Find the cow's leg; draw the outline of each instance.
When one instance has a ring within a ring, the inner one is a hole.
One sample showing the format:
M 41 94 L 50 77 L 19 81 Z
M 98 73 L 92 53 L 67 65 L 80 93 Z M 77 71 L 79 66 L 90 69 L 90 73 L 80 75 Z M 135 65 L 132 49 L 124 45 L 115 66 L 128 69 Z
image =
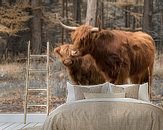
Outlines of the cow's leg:
M 121 79 L 117 79 L 114 84 L 120 85 L 123 84 L 127 84 L 128 82 L 128 78 L 119 78 Z
M 140 84 L 142 84 L 148 82 L 148 84 L 150 79 L 149 70 L 148 69 L 144 71 L 141 75 L 140 80 Z
M 111 78 L 107 75 L 109 74 L 104 73 L 106 72 L 100 71 L 101 76 L 105 79 L 105 82 L 109 82 L 114 83 L 114 79 Z
M 131 83 L 136 84 L 140 84 L 141 80 L 140 76 L 138 75 L 134 75 L 136 76 L 132 76 L 130 77 Z
M 129 69 L 126 67 L 122 67 L 119 72 L 119 73 L 115 82 L 115 84 L 125 84 L 130 83 L 128 81 L 129 73 Z
M 115 82 L 115 84 L 119 85 L 118 84 L 120 85 L 123 84 L 127 84 L 128 82 L 128 76 L 126 74 L 126 77 L 123 77 L 121 74 L 120 78 L 119 76 Z M 121 78 L 121 76 L 122 76 L 122 77 Z
M 149 87 L 152 83 L 152 78 L 153 70 L 153 66 L 149 66 L 143 73 L 139 74 L 140 82 L 140 84 L 147 83 L 149 83 Z

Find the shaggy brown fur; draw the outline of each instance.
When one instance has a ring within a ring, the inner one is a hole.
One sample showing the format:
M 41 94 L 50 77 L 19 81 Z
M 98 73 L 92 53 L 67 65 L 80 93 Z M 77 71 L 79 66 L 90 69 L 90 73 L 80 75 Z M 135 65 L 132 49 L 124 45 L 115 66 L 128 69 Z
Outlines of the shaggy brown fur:
M 153 70 L 154 59 L 155 55 L 155 46 L 152 37 L 147 34 L 143 32 L 131 32 L 116 30 L 103 30 L 96 32 L 90 32 L 91 26 L 85 25 L 81 25 L 83 26 L 78 27 L 75 32 L 72 33 L 73 47 L 72 56 L 82 56 L 86 54 L 90 54 L 95 60 L 98 68 L 105 79 L 106 80 L 113 83 L 118 84 L 123 84 L 128 82 L 128 77 L 132 83 L 138 83 L 136 84 L 147 82 L 151 83 L 151 79 Z
M 68 44 L 64 44 L 66 45 L 63 45 L 54 49 L 54 51 L 59 57 L 59 58 L 61 61 L 66 67 L 69 77 L 70 80 L 75 84 L 88 85 L 92 85 L 104 83 L 105 81 L 104 79 L 97 70 L 95 66 L 95 62 L 94 60 L 89 54 L 82 57 L 71 57 L 70 53 L 71 47 L 73 45 Z

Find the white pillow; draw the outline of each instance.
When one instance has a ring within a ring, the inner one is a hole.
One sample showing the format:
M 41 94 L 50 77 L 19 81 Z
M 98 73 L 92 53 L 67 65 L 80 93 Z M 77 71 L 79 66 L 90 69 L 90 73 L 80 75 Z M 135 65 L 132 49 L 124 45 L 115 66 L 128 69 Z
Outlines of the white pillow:
M 129 84 L 119 85 L 115 85 L 110 83 L 111 89 L 111 91 L 115 93 L 120 92 L 120 93 L 124 92 L 126 94 L 126 98 L 133 98 L 141 100 L 148 102 L 150 102 L 150 100 L 148 90 L 148 83 L 140 84 L 141 85 L 137 84 Z
M 94 85 L 87 85 L 89 86 L 85 85 L 76 85 L 70 84 L 68 81 L 67 83 L 67 92 L 68 90 L 67 101 L 65 102 L 69 102 L 78 100 L 85 99 L 84 94 L 85 93 L 105 93 L 110 92 L 110 84 L 107 82 L 102 84 Z
M 84 95 L 86 99 L 99 98 L 125 98 L 125 93 L 106 93 L 108 94 L 104 93 L 84 93 Z
M 139 88 L 139 84 L 131 84 L 117 85 L 111 84 L 112 92 L 115 93 L 125 93 L 125 97 L 127 98 L 131 98 L 138 99 Z
M 141 100 L 148 102 L 150 102 L 150 99 L 148 91 L 149 87 L 148 89 L 148 83 L 143 83 L 145 84 L 141 84 L 139 87 L 139 90 L 138 99 Z

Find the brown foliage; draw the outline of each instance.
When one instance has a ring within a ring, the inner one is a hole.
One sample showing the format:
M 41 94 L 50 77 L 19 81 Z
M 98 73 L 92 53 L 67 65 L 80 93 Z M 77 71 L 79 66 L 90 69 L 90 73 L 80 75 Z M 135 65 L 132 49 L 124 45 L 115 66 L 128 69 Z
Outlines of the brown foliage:
M 26 25 L 30 18 L 31 18 L 33 17 L 29 15 L 29 13 L 24 9 L 31 8 L 29 7 L 31 6 L 27 5 L 18 4 L 14 6 L 6 6 L 0 7 L 0 32 L 3 33 L 7 33 L 13 35 L 20 31 L 24 31 L 29 29 Z
M 102 77 L 96 68 L 94 59 L 93 59 L 89 54 L 82 57 L 72 57 L 70 54 L 71 49 L 72 45 L 68 44 L 66 44 L 59 47 L 55 48 L 54 52 L 59 56 L 59 58 L 61 61 L 66 67 L 67 71 L 69 75 L 69 79 L 75 84 L 88 85 L 93 85 L 103 83 L 105 82 L 104 78 Z
M 153 70 L 154 57 L 155 53 L 155 46 L 152 37 L 145 33 L 141 32 L 131 32 L 116 30 L 104 30 L 93 32 L 90 31 L 91 26 L 85 25 L 77 28 L 75 32 L 72 35 L 73 44 L 73 48 L 72 55 L 75 56 L 82 56 L 86 54 L 90 54 L 95 60 L 98 68 L 103 76 L 107 81 L 112 82 L 118 84 L 123 84 L 128 82 L 128 78 L 130 79 L 132 83 L 136 83 L 151 82 L 150 78 L 151 78 Z

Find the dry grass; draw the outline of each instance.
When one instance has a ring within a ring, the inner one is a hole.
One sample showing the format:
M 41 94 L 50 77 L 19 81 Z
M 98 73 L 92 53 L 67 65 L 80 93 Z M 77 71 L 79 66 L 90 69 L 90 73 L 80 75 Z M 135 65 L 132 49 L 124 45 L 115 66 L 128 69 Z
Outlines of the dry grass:
M 16 63 L 13 63 L 9 64 L 1 64 L 0 67 L 1 68 L 0 71 L 0 82 L 6 81 L 19 80 L 17 81 L 25 79 L 25 74 L 24 76 L 25 70 L 25 66 L 27 65 L 23 64 Z
M 155 61 L 154 71 L 154 75 L 159 76 L 161 78 L 163 78 L 163 54 L 159 55 L 157 55 Z
M 0 65 L 1 71 L 0 69 L 1 73 L 4 72 L 8 73 L 10 75 L 16 74 L 17 72 L 21 72 L 23 67 L 25 66 L 23 65 L 22 67 L 22 64 L 16 63 L 13 63 L 9 64 L 2 64 Z

